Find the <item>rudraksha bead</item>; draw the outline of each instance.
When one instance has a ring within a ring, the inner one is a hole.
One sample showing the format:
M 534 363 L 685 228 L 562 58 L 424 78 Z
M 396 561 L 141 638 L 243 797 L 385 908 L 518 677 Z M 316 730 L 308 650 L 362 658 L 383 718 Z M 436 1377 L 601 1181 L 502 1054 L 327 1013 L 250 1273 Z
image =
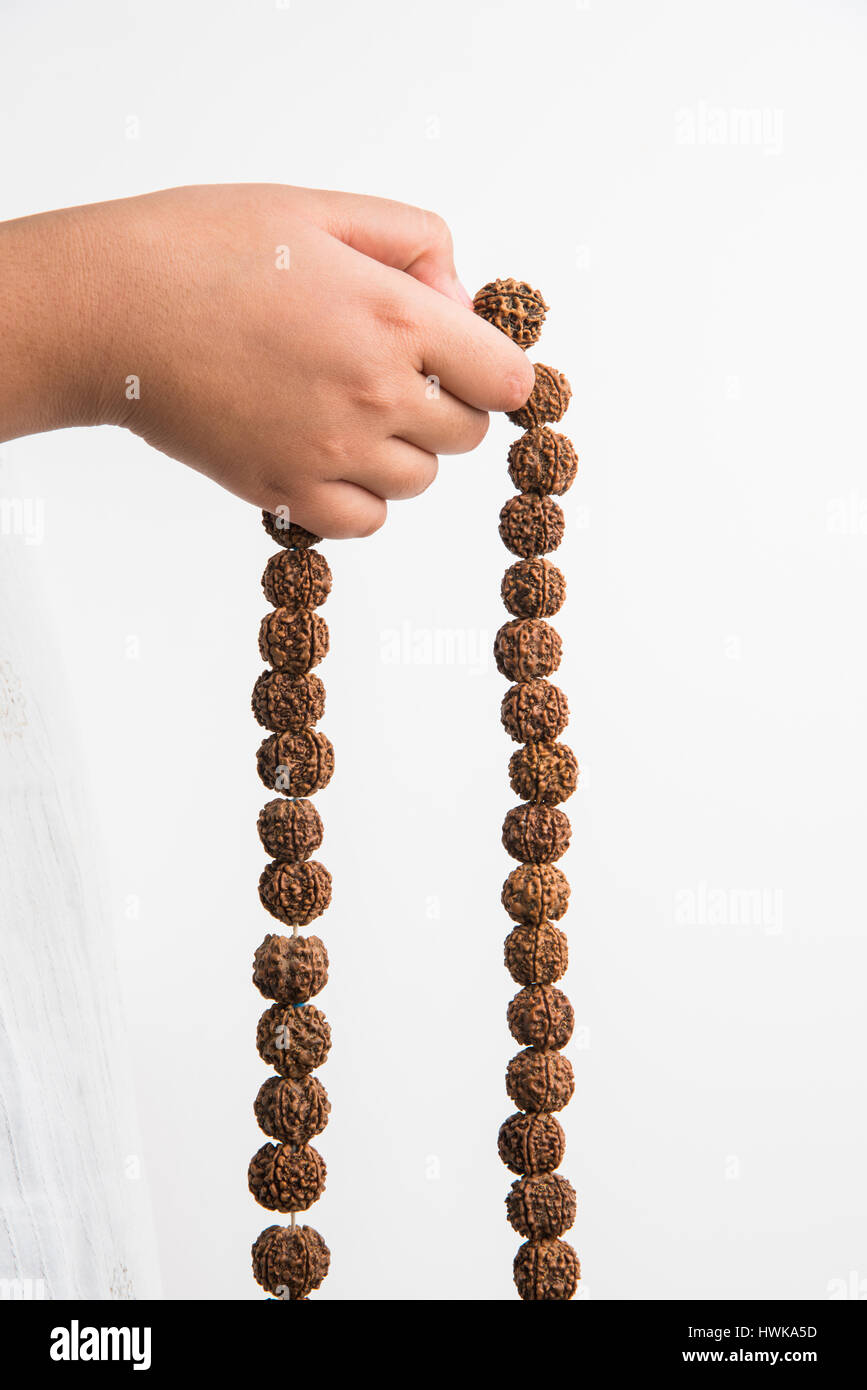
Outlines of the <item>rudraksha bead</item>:
M 328 738 L 318 730 L 304 729 L 299 734 L 285 733 L 270 735 L 264 739 L 257 753 L 257 768 L 263 784 L 270 789 L 284 791 L 295 797 L 305 797 L 328 785 L 334 770 L 334 750 Z
M 313 803 L 305 799 L 292 800 L 281 797 L 268 802 L 262 809 L 259 815 L 257 825 L 259 835 L 266 852 L 273 858 L 296 862 L 305 860 L 321 846 L 323 835 L 322 821 Z
M 571 826 L 568 818 L 561 809 L 529 803 L 514 808 L 507 813 L 503 827 L 502 840 L 504 847 L 511 856 L 523 864 L 550 864 L 559 859 L 568 849 L 571 836 Z
M 556 805 L 571 796 L 577 785 L 579 768 L 574 753 L 566 744 L 539 741 L 530 743 L 513 753 L 509 765 L 510 784 L 516 795 L 526 800 L 548 805 Z
M 544 618 L 553 616 L 561 609 L 566 596 L 566 585 L 562 572 L 555 566 L 540 557 L 517 562 L 506 571 L 501 584 L 502 601 L 509 612 L 520 618 Z
M 330 592 L 332 584 L 331 570 L 325 557 L 316 550 L 284 550 L 270 557 L 262 577 L 262 587 L 269 602 L 292 613 L 304 608 L 315 608 L 324 603 Z
M 330 1106 L 325 1088 L 316 1076 L 306 1075 L 298 1080 L 276 1076 L 268 1077 L 260 1088 L 254 1103 L 254 1112 L 257 1122 L 264 1133 L 280 1142 L 294 1144 L 304 1144 L 323 1131 L 327 1124 Z
M 263 1061 L 274 1068 L 280 1076 L 298 1079 L 305 1076 L 325 1062 L 331 1046 L 331 1031 L 325 1015 L 311 1004 L 298 1007 L 274 1003 L 262 1013 L 257 1026 L 257 1048 Z
M 494 644 L 495 662 L 500 673 L 513 681 L 528 681 L 548 676 L 556 670 L 560 663 L 562 651 L 560 635 L 542 619 L 514 619 L 504 624 L 497 633 Z
M 566 995 L 555 986 L 543 986 L 534 984 L 526 986 L 516 994 L 509 1004 L 507 1014 L 508 1025 L 512 1035 L 522 1046 L 543 1049 L 560 1049 L 570 1041 L 574 1026 L 574 1010 Z
M 519 922 L 535 925 L 549 919 L 556 921 L 563 917 L 568 907 L 570 888 L 566 877 L 557 866 L 546 864 L 521 864 L 510 873 L 503 886 L 501 901 L 510 917 Z
M 537 983 L 543 985 L 554 983 L 564 975 L 568 967 L 568 945 L 565 933 L 551 923 L 546 922 L 535 926 L 518 924 L 506 939 L 504 946 L 505 966 L 516 983 L 527 985 Z
M 573 1248 L 567 1243 L 557 1239 L 526 1243 L 519 1248 L 514 1261 L 514 1281 L 521 1299 L 527 1301 L 568 1301 L 576 1293 L 580 1276 L 580 1264 Z
M 530 1112 L 548 1112 L 561 1110 L 568 1104 L 574 1092 L 574 1077 L 571 1063 L 561 1052 L 550 1049 L 527 1048 L 511 1059 L 506 1072 L 506 1092 L 518 1109 Z
M 552 1173 L 531 1177 L 525 1176 L 513 1183 L 506 1198 L 507 1218 L 514 1229 L 527 1239 L 539 1240 L 559 1237 L 574 1224 L 577 1206 L 575 1190 L 570 1182 L 559 1174 Z
M 264 907 L 276 918 L 285 924 L 293 926 L 306 926 L 326 910 L 331 901 L 332 883 L 330 872 L 317 861 L 306 861 L 296 864 L 273 861 L 263 869 L 259 883 L 259 896 Z
M 571 441 L 565 436 L 544 427 L 528 430 L 511 444 L 508 455 L 510 476 L 516 488 L 522 492 L 561 495 L 571 487 L 577 473 L 578 457 Z
M 297 732 L 317 722 L 323 716 L 325 705 L 325 689 L 321 680 L 313 673 L 292 677 L 283 672 L 267 670 L 261 673 L 255 684 L 252 697 L 252 709 L 258 724 L 274 732 Z
M 274 668 L 291 676 L 298 676 L 306 673 L 320 662 L 329 649 L 329 637 L 327 625 L 319 615 L 311 610 L 303 609 L 294 614 L 283 608 L 277 608 L 265 615 L 260 625 L 259 648 L 262 659 Z
M 284 1227 L 275 1225 L 263 1230 L 252 1247 L 252 1262 L 254 1276 L 262 1288 L 276 1297 L 293 1301 L 305 1299 L 315 1289 L 319 1287 L 327 1275 L 330 1262 L 330 1252 L 323 1238 L 314 1228 L 306 1226 Z
M 498 278 L 482 287 L 476 294 L 473 301 L 474 311 L 508 336 L 514 342 L 524 350 L 538 342 L 548 306 L 540 293 L 525 282 L 518 282 L 511 278 L 503 280 Z
M 545 554 L 556 549 L 563 539 L 565 524 L 563 510 L 551 498 L 527 492 L 510 498 L 500 511 L 499 533 L 503 542 L 512 553 L 527 558 Z
M 248 1169 L 248 1184 L 250 1192 L 258 1203 L 269 1210 L 285 1213 L 305 1211 L 318 1200 L 325 1188 L 326 1166 L 320 1154 L 308 1144 L 297 1148 L 266 1143 L 253 1156 Z
M 516 425 L 525 430 L 561 420 L 569 406 L 572 394 L 570 383 L 562 373 L 551 367 L 541 363 L 534 363 L 535 383 L 529 398 L 523 406 L 507 413 L 507 418 Z
M 522 743 L 537 741 L 555 741 L 568 725 L 569 713 L 568 702 L 564 692 L 557 686 L 545 680 L 540 679 L 517 683 L 509 688 L 501 703 L 501 720 L 506 731 L 515 742 Z
M 306 549 L 318 543 L 322 538 L 317 536 L 292 522 L 288 519 L 288 508 L 283 508 L 276 515 L 264 510 L 262 514 L 262 523 L 269 536 L 277 543 L 287 548 Z
M 501 1125 L 498 1138 L 498 1151 L 502 1162 L 513 1172 L 519 1175 L 551 1172 L 559 1166 L 565 1153 L 565 1136 L 561 1125 L 554 1115 L 545 1113 L 535 1114 L 515 1113 Z
M 285 936 L 268 934 L 254 954 L 253 982 L 264 997 L 286 1004 L 305 1003 L 324 988 L 328 979 L 328 955 L 323 942 L 316 936 Z

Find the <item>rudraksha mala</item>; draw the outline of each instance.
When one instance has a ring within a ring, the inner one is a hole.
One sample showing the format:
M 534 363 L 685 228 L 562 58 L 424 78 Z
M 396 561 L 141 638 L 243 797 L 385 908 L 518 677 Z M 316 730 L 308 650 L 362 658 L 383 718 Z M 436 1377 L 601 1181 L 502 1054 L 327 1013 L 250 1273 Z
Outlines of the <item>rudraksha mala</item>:
M 502 904 L 516 924 L 505 942 L 505 965 L 520 988 L 508 1007 L 508 1027 L 522 1048 L 507 1066 L 506 1092 L 518 1110 L 500 1127 L 498 1148 L 502 1161 L 517 1178 L 506 1199 L 507 1220 L 525 1240 L 514 1260 L 514 1281 L 522 1300 L 569 1300 L 576 1292 L 581 1269 L 575 1250 L 560 1237 L 574 1224 L 577 1195 L 568 1180 L 555 1172 L 564 1157 L 565 1135 L 554 1113 L 567 1105 L 575 1088 L 571 1064 L 561 1053 L 574 1028 L 572 1004 L 555 984 L 567 970 L 567 939 L 556 923 L 566 913 L 570 885 L 556 863 L 570 845 L 570 822 L 559 806 L 577 787 L 578 767 L 572 750 L 558 740 L 568 721 L 567 696 L 548 679 L 561 663 L 561 637 L 545 622 L 562 608 L 566 590 L 564 575 L 545 557 L 561 543 L 564 529 L 563 511 L 551 496 L 565 494 L 576 476 L 578 459 L 571 441 L 550 428 L 564 416 L 572 394 L 567 379 L 554 368 L 535 363 L 535 385 L 527 402 L 507 417 L 525 431 L 508 449 L 509 476 L 519 492 L 505 503 L 500 514 L 500 537 L 517 559 L 504 576 L 500 593 L 511 618 L 498 631 L 493 650 L 498 670 L 513 683 L 502 701 L 501 718 L 508 735 L 521 746 L 512 756 L 509 768 L 511 787 L 524 802 L 507 813 L 503 829 L 503 846 L 519 863 L 503 884 Z M 475 295 L 474 310 L 526 350 L 538 341 L 547 308 L 542 296 L 528 284 L 508 279 L 488 283 Z
M 261 582 L 272 608 L 262 621 L 258 647 L 268 667 L 257 679 L 251 700 L 255 718 L 268 731 L 257 753 L 258 774 L 267 788 L 280 794 L 264 806 L 258 818 L 259 837 L 270 859 L 259 880 L 261 905 L 291 934 L 267 934 L 253 956 L 253 982 L 270 1004 L 259 1020 L 256 1042 L 261 1058 L 276 1072 L 263 1083 L 254 1104 L 255 1119 L 270 1142 L 263 1144 L 249 1163 L 248 1182 L 252 1195 L 266 1210 L 290 1216 L 290 1225 L 271 1225 L 261 1232 L 252 1249 L 253 1274 L 271 1296 L 295 1301 L 306 1300 L 327 1276 L 331 1255 L 321 1235 L 310 1226 L 296 1224 L 296 1213 L 306 1212 L 323 1193 L 327 1167 L 310 1141 L 325 1128 L 330 1108 L 327 1093 L 313 1071 L 326 1061 L 332 1040 L 326 1016 L 311 1002 L 328 982 L 328 954 L 319 936 L 298 934 L 323 913 L 331 901 L 331 876 L 324 866 L 311 858 L 320 848 L 324 827 L 310 796 L 328 784 L 334 770 L 334 753 L 328 738 L 313 727 L 324 712 L 325 690 L 313 669 L 328 651 L 328 628 L 316 610 L 331 592 L 331 573 L 327 560 L 313 547 L 319 539 L 282 516 L 264 512 L 263 524 L 270 537 L 283 548 L 269 560 Z

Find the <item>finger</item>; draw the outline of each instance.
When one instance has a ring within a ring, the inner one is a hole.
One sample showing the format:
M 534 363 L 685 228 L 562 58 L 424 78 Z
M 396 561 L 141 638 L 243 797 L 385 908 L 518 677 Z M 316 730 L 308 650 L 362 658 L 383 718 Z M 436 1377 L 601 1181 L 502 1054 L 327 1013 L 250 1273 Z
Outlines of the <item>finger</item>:
M 322 191 L 318 193 L 323 215 L 322 226 L 334 236 L 361 253 L 407 274 L 465 307 L 472 308 L 472 300 L 458 278 L 454 263 L 452 236 L 446 222 L 437 213 L 387 199 Z
M 396 407 L 394 435 L 431 454 L 458 454 L 472 451 L 482 442 L 488 430 L 489 418 L 487 413 L 467 405 L 443 389 L 436 378 L 417 375 L 405 399 Z
M 404 500 L 420 495 L 435 479 L 438 469 L 438 457 L 403 439 L 394 437 L 384 441 L 375 457 L 358 463 L 353 469 L 352 480 L 380 498 L 392 500 Z
M 399 292 L 398 307 L 392 310 L 392 317 L 412 327 L 421 359 L 416 364 L 425 376 L 434 376 L 445 390 L 466 404 L 483 411 L 512 411 L 525 403 L 534 385 L 534 371 L 524 352 L 500 331 L 484 320 L 430 290 L 427 286 L 411 282 L 404 278 L 396 288 Z
M 324 483 L 309 497 L 297 503 L 292 509 L 292 520 L 318 536 L 334 539 L 362 538 L 371 535 L 384 524 L 387 514 L 387 505 L 383 497 L 352 481 L 342 480 Z

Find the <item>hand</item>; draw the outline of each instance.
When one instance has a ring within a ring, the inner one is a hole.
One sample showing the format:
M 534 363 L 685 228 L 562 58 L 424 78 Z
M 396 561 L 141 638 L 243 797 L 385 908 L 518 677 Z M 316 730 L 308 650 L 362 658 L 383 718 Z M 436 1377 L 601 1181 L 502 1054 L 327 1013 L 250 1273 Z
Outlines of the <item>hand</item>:
M 207 474 L 251 503 L 274 511 L 288 507 L 292 520 L 323 536 L 367 536 L 384 523 L 387 499 L 411 498 L 426 489 L 437 472 L 437 454 L 469 452 L 485 437 L 488 410 L 515 409 L 533 389 L 533 372 L 522 351 L 473 313 L 455 274 L 450 235 L 441 218 L 386 200 L 273 185 L 188 187 L 21 220 L 0 228 L 0 275 L 8 269 L 19 291 L 0 299 L 7 340 L 10 332 L 25 381 L 12 380 L 11 405 L 0 417 L 12 434 L 79 422 L 126 425 L 159 450 Z M 29 385 L 41 398 L 31 414 L 21 400 Z M 23 315 L 28 325 L 15 345 L 16 326 Z M 34 260 L 42 278 L 33 286 Z

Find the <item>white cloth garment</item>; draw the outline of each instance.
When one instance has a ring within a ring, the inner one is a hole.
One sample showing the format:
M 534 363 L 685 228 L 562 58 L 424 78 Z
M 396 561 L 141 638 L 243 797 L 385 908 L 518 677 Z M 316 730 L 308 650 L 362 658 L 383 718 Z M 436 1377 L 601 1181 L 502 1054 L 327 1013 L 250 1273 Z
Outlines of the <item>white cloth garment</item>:
M 35 593 L 39 554 L 6 524 L 0 539 L 0 1298 L 126 1298 L 159 1296 L 157 1262 L 147 1193 L 136 1154 L 135 1123 L 112 938 L 94 869 L 96 859 L 76 769 L 81 767 L 67 720 L 62 684 Z

